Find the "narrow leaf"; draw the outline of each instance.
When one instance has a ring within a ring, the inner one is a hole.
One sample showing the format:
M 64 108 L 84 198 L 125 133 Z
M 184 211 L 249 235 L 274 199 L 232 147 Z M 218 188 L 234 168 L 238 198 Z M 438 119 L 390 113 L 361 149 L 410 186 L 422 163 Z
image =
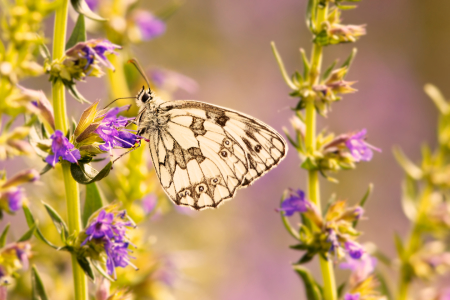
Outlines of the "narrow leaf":
M 9 231 L 10 227 L 10 226 L 9 222 L 5 227 L 0 237 L 0 248 L 3 248 L 5 246 L 6 242 L 7 235 Z
M 431 84 L 426 84 L 424 88 L 424 89 L 426 93 L 436 105 L 442 115 L 447 115 L 450 111 L 450 107 L 448 103 L 445 99 L 440 90 L 435 86 Z
M 340 284 L 337 290 L 338 299 L 339 298 L 341 298 L 343 294 L 346 284 L 346 282 L 345 282 L 341 284 Z
M 43 175 L 52 169 L 54 168 L 49 164 L 45 164 L 47 165 L 40 171 L 40 175 Z
M 393 152 L 395 157 L 397 161 L 409 176 L 417 180 L 421 179 L 423 177 L 423 173 L 421 169 L 409 160 L 403 152 L 399 147 L 394 147 Z
M 100 262 L 98 261 L 93 260 L 92 263 L 92 264 L 95 268 L 102 276 L 111 281 L 115 281 L 112 277 L 107 274 L 107 273 L 100 264 Z
M 342 68 L 347 68 L 347 70 L 349 69 L 357 53 L 357 49 L 355 48 L 353 48 L 351 53 L 344 63 L 343 62 Z M 345 73 L 344 78 L 348 73 L 347 71 L 346 74 Z
M 78 42 L 82 42 L 86 41 L 86 37 L 85 22 L 84 16 L 81 14 L 79 14 L 77 20 L 77 21 L 74 27 L 71 35 L 65 46 L 66 50 L 70 49 L 71 48 L 77 44 Z
M 305 49 L 300 49 L 301 56 L 304 68 L 303 79 L 304 77 L 305 81 L 309 80 L 310 64 L 307 57 L 306 58 L 306 54 L 304 50 Z
M 391 300 L 392 298 L 393 300 L 392 295 L 389 289 L 388 282 L 382 273 L 378 272 L 377 271 L 376 276 L 379 282 L 380 286 L 381 293 L 385 296 L 386 296 L 386 300 Z
M 26 220 L 27 223 L 29 227 L 30 228 L 34 226 L 36 227 L 36 237 L 42 241 L 49 246 L 55 249 L 58 249 L 59 247 L 55 245 L 46 239 L 42 233 L 37 226 L 37 224 L 30 210 L 27 206 L 24 205 L 23 208 L 24 213 Z
M 95 169 L 88 164 L 71 164 L 71 173 L 73 178 L 78 182 L 82 184 L 89 184 L 102 179 L 108 175 L 112 167 L 113 163 L 110 161 L 100 172 Z
M 92 214 L 99 210 L 103 205 L 102 197 L 99 188 L 95 182 L 91 183 L 86 185 L 86 196 L 84 205 L 83 214 L 82 218 L 84 227 L 88 226 L 87 225 L 88 220 Z
M 408 219 L 412 221 L 416 220 L 417 214 L 417 209 L 418 211 L 416 200 L 416 192 L 418 192 L 414 189 L 416 188 L 415 183 L 416 183 L 411 177 L 407 176 L 406 180 L 403 182 L 402 187 L 402 193 L 401 202 L 403 211 L 408 218 Z
M 98 15 L 91 10 L 85 1 L 86 0 L 71 0 L 72 8 L 73 6 L 74 10 L 88 18 L 97 21 L 105 21 L 107 20 L 103 18 Z
M 43 204 L 45 207 L 55 226 L 63 241 L 65 242 L 65 238 L 69 236 L 67 227 L 65 223 L 56 211 L 49 205 L 43 202 Z
M 75 84 L 67 84 L 65 85 L 69 92 L 75 100 L 79 101 L 81 104 L 88 103 L 86 104 L 91 104 L 91 102 L 89 101 L 81 95 L 77 89 Z
M 95 282 L 95 277 L 91 264 L 87 258 L 83 257 L 77 257 L 77 261 L 80 266 L 88 277 L 93 281 Z
M 298 90 L 298 87 L 293 83 L 288 75 L 281 57 L 277 50 L 274 42 L 271 42 L 271 45 L 273 53 L 277 62 L 283 78 L 286 83 L 290 88 L 294 90 Z
M 337 60 L 335 60 L 326 70 L 322 76 L 323 81 L 324 80 L 327 79 L 333 70 L 337 63 Z
M 306 299 L 311 300 L 322 300 L 322 296 L 318 287 L 318 286 L 313 277 L 307 269 L 303 267 L 298 265 L 294 265 L 293 267 L 302 280 L 304 284 L 306 293 Z
M 373 191 L 373 185 L 374 184 L 370 183 L 366 192 L 361 200 L 359 204 L 359 206 L 364 207 L 364 206 L 366 202 L 369 198 L 371 195 Z M 358 223 L 359 220 L 355 220 L 353 223 L 353 227 L 356 227 Z
M 32 237 L 36 229 L 36 226 L 32 226 L 18 241 L 18 242 L 22 242 L 27 241 Z
M 394 238 L 395 240 L 395 244 L 397 251 L 398 256 L 403 260 L 404 258 L 404 249 L 403 242 L 400 236 L 396 233 L 395 234 Z
M 32 300 L 48 300 L 43 283 L 39 274 L 36 267 L 33 264 L 32 271 L 32 275 L 31 273 L 32 279 Z

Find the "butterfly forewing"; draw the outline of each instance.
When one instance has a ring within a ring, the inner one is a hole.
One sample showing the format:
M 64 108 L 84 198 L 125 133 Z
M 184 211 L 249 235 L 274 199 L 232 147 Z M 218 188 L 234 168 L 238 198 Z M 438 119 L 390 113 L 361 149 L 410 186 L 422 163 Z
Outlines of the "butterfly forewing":
M 232 198 L 238 188 L 247 186 L 279 163 L 286 156 L 287 146 L 283 138 L 273 129 L 259 120 L 241 113 L 224 108 L 196 101 L 169 101 L 161 104 L 147 117 L 157 119 L 160 115 L 162 120 L 166 120 L 164 125 L 146 129 L 139 124 L 140 132 L 146 133 L 149 137 L 150 150 L 153 162 L 158 176 L 164 189 L 173 202 L 179 205 L 186 205 L 198 210 L 206 208 L 216 207 L 225 200 Z

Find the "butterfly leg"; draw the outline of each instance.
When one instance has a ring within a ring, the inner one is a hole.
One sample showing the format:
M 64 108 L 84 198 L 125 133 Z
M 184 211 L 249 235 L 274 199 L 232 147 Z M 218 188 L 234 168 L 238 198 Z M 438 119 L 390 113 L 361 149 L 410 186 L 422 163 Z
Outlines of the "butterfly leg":
M 114 163 L 119 159 L 129 153 L 135 150 L 141 146 L 141 144 L 139 140 L 139 145 L 135 146 L 133 146 L 130 150 L 123 153 L 115 159 L 113 160 L 113 164 Z

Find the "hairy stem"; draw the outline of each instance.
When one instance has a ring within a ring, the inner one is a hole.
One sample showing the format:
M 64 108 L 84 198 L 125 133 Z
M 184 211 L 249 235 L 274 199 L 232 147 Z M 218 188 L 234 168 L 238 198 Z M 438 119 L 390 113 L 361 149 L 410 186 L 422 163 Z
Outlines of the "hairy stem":
M 78 233 L 82 230 L 81 221 L 79 190 L 78 185 L 72 177 L 70 171 L 70 163 L 62 162 L 62 169 L 65 186 L 67 204 L 69 233 Z M 62 0 L 60 5 L 56 10 L 53 43 L 53 59 L 60 59 L 64 56 L 65 50 L 67 24 L 68 0 Z M 68 129 L 66 112 L 65 89 L 63 83 L 58 80 L 52 86 L 52 96 L 54 113 L 56 129 L 61 130 L 65 135 Z M 72 263 L 74 286 L 75 300 L 88 300 L 88 294 L 87 279 L 83 271 L 77 262 L 76 257 L 72 254 Z
M 306 138 L 305 136 L 307 153 L 312 155 L 316 149 L 316 112 L 315 108 L 314 97 L 310 97 L 307 101 L 305 118 L 306 128 Z M 323 280 L 324 300 L 337 300 L 337 292 L 332 261 L 319 257 L 321 271 Z M 311 62 L 311 68 L 309 76 L 311 86 L 318 83 L 321 68 L 323 47 L 313 43 Z M 308 172 L 308 197 L 317 207 L 321 214 L 320 188 L 318 175 L 318 171 L 313 170 Z M 315 29 L 319 29 L 322 23 L 325 19 L 327 14 L 328 6 L 326 5 L 322 7 L 315 1 L 313 9 L 317 8 L 317 13 L 314 12 L 315 20 L 311 20 L 315 23 Z

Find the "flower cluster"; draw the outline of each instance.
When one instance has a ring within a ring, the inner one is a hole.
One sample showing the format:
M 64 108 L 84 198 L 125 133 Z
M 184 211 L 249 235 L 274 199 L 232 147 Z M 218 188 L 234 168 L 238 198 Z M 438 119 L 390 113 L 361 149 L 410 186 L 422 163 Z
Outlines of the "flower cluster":
M 20 185 L 27 182 L 34 182 L 39 180 L 39 174 L 35 169 L 30 169 L 19 173 L 7 180 L 4 178 L 6 174 L 3 174 L 3 178 L 0 179 L 0 217 L 2 211 L 9 213 L 13 213 L 21 209 L 23 201 L 26 199 L 24 189 Z
M 60 78 L 66 84 L 73 85 L 76 80 L 79 81 L 85 80 L 86 76 L 100 77 L 104 74 L 100 67 L 103 66 L 114 69 L 112 65 L 108 60 L 106 56 L 108 54 L 116 54 L 115 50 L 122 47 L 113 44 L 105 39 L 99 39 L 97 40 L 91 40 L 84 42 L 79 42 L 71 48 L 66 51 L 66 55 L 60 61 L 46 62 L 46 72 L 50 74 L 50 81 L 54 82 Z
M 90 221 L 88 226 L 82 234 L 81 232 L 81 236 L 86 236 L 80 246 L 95 246 L 91 248 L 99 248 L 96 246 L 101 245 L 102 250 L 106 255 L 106 266 L 108 274 L 116 276 L 115 268 L 120 267 L 124 268 L 129 265 L 136 267 L 130 262 L 129 247 L 130 244 L 126 234 L 127 228 L 135 226 L 128 218 L 125 211 L 113 211 L 109 212 L 103 208 L 99 213 L 93 216 Z
M 17 242 L 9 244 L 2 248 L 0 252 L 0 279 L 3 284 L 8 281 L 7 277 L 14 276 L 16 272 L 20 269 L 28 270 L 29 264 L 29 259 L 31 256 L 31 244 L 27 241 L 22 242 Z
M 319 228 L 321 232 L 312 231 L 305 226 L 301 227 L 300 241 L 303 243 L 293 247 L 300 250 L 307 250 L 303 262 L 312 257 L 317 253 L 327 256 L 334 253 L 340 260 L 347 255 L 356 260 L 364 256 L 365 252 L 362 246 L 354 240 L 361 234 L 354 227 L 353 223 L 362 217 L 364 210 L 359 206 L 347 207 L 346 201 L 336 201 L 330 205 L 324 217 L 319 214 L 315 204 L 305 198 L 305 194 L 301 189 L 295 192 L 291 191 L 288 197 L 282 202 L 279 211 L 283 211 L 285 216 L 291 216 L 297 212 L 301 213 Z
M 84 111 L 74 132 L 73 138 L 76 147 L 80 149 L 82 157 L 87 156 L 93 156 L 100 153 L 109 152 L 113 149 L 118 148 L 132 148 L 142 138 L 126 128 L 134 119 L 121 116 L 116 116 L 121 112 L 127 110 L 130 106 L 117 107 L 106 110 L 97 111 L 98 102 L 97 101 Z
M 324 35 L 320 33 L 318 35 L 318 40 L 322 42 L 324 45 L 354 42 L 362 36 L 366 34 L 365 25 L 345 25 L 341 24 L 341 12 L 338 8 L 333 8 L 328 15 L 327 22 L 323 24 L 324 30 L 326 33 L 326 39 L 323 38 Z
M 47 163 L 54 167 L 60 158 L 67 161 L 72 163 L 76 163 L 81 158 L 80 153 L 78 149 L 74 149 L 74 145 L 69 142 L 69 141 L 60 130 L 56 130 L 54 134 L 49 138 L 52 140 L 51 149 L 52 153 L 47 156 L 45 160 Z
M 326 171 L 334 171 L 352 169 L 356 168 L 356 163 L 363 161 L 370 161 L 373 157 L 373 151 L 381 152 L 381 149 L 373 146 L 366 141 L 367 130 L 363 129 L 360 131 L 352 133 L 343 134 L 336 137 L 332 134 L 326 134 L 322 132 L 317 136 L 316 143 L 317 150 L 313 153 L 308 153 L 305 144 L 305 125 L 298 117 L 292 117 L 291 122 L 295 131 L 295 140 L 290 136 L 286 129 L 285 131 L 289 139 L 298 150 L 303 161 L 302 167 L 311 170 L 318 170 L 326 177 Z M 333 180 L 332 178 L 327 177 L 328 179 Z

